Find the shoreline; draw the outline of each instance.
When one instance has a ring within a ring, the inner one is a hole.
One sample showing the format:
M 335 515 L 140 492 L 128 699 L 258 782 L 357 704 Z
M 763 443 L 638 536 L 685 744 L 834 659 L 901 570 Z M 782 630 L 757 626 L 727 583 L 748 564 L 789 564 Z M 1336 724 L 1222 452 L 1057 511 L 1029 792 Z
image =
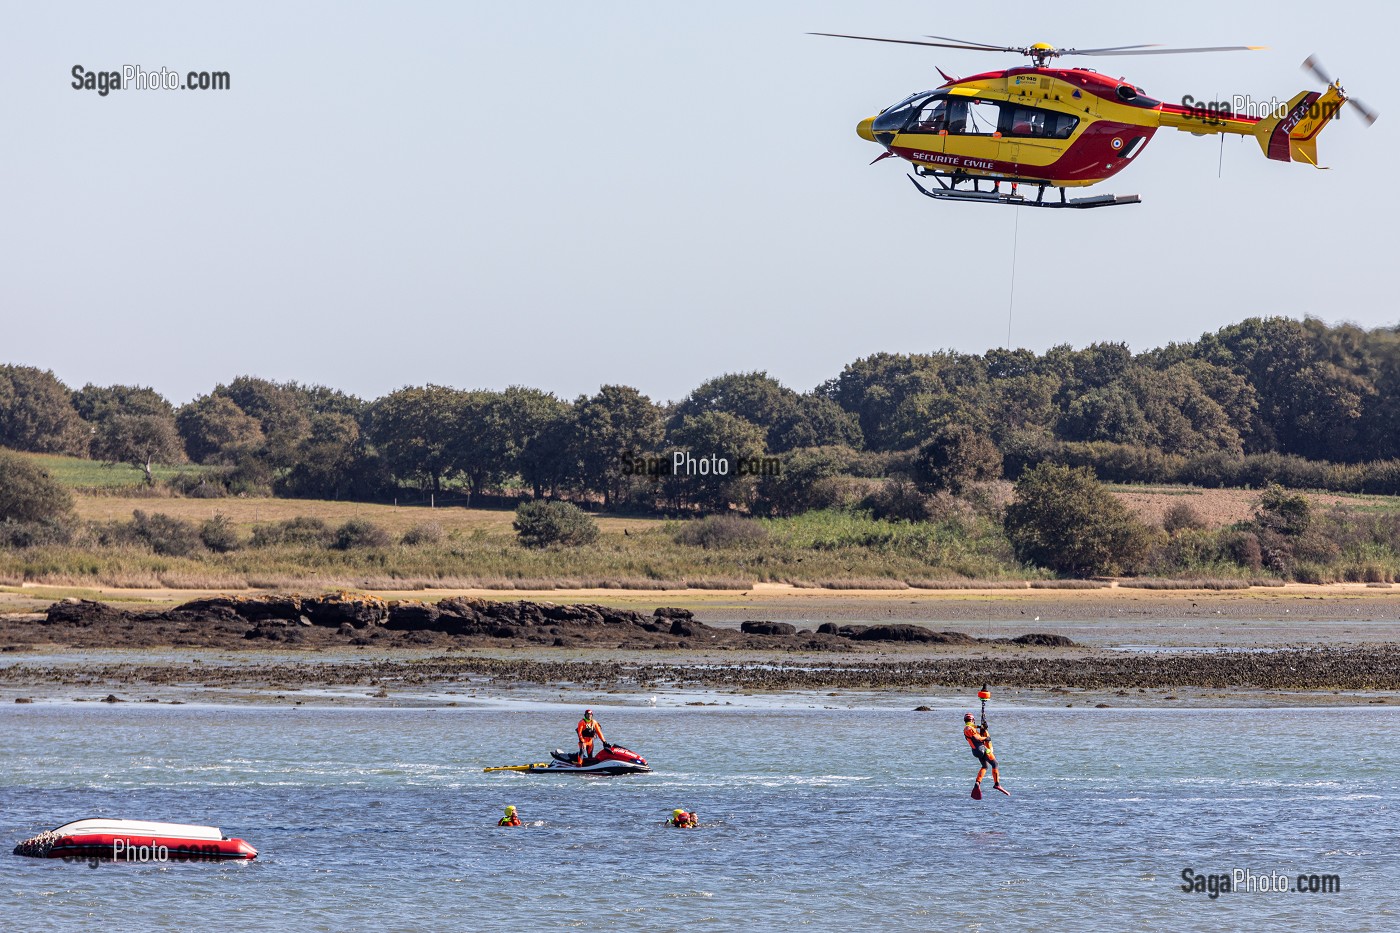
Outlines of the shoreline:
M 775 609 L 830 606 L 852 601 L 882 605 L 914 602 L 922 605 L 977 606 L 1019 606 L 1027 603 L 1052 602 L 1088 609 L 1115 601 L 1128 606 L 1174 605 L 1183 607 L 1206 600 L 1220 604 L 1251 604 L 1339 601 L 1387 612 L 1400 620 L 1400 584 L 1337 583 L 1321 584 L 1287 583 L 1276 586 L 1251 585 L 1228 589 L 1189 586 L 1190 580 L 1167 588 L 1131 585 L 1132 581 L 1106 581 L 1019 581 L 1012 585 L 990 581 L 940 589 L 904 587 L 887 589 L 833 588 L 758 581 L 746 589 L 656 589 L 588 588 L 566 589 L 425 588 L 398 589 L 369 587 L 353 590 L 388 600 L 433 600 L 456 597 L 511 601 L 523 599 L 559 603 L 591 602 L 628 609 L 640 605 L 676 605 L 685 608 L 719 608 L 737 606 L 770 606 Z M 107 602 L 134 603 L 156 608 L 200 598 L 230 594 L 242 597 L 293 592 L 308 594 L 330 590 L 313 586 L 295 589 L 249 588 L 242 589 L 118 587 L 23 582 L 17 585 L 0 585 L 0 614 L 37 611 L 60 599 L 75 596 Z
M 661 634 L 644 644 L 636 635 L 595 643 L 573 637 L 533 644 L 516 637 L 468 636 L 303 624 L 295 642 L 273 644 L 249 635 L 248 624 L 216 619 L 154 623 L 120 621 L 48 624 L 41 613 L 0 609 L 0 703 L 103 700 L 109 693 L 130 701 L 447 706 L 470 694 L 553 697 L 561 692 L 599 697 L 624 694 L 796 697 L 805 701 L 833 691 L 901 703 L 928 692 L 964 694 L 987 682 L 1048 704 L 1129 705 L 1400 705 L 1400 591 L 1356 585 L 1261 587 L 1248 590 L 1154 590 L 1131 588 L 922 591 L 820 590 L 769 584 L 746 591 L 414 591 L 409 598 L 479 595 L 492 600 L 588 601 L 631 610 L 670 606 L 693 611 L 699 626 L 689 639 Z M 745 620 L 785 621 L 815 629 L 817 622 L 911 624 L 955 636 L 946 643 L 840 640 L 831 636 L 741 636 L 738 629 Z M 111 590 L 82 592 L 138 614 L 200 595 L 203 591 Z M 69 588 L 25 587 L 17 591 L 42 606 L 75 593 Z M 1033 633 L 1063 636 L 1054 644 L 1014 644 L 1009 639 Z

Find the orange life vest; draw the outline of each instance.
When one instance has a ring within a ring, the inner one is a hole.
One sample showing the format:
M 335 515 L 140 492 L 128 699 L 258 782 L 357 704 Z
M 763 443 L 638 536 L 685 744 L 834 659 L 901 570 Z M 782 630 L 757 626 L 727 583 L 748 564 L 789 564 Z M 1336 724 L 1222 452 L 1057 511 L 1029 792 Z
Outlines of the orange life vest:
M 975 722 L 969 722 L 965 727 L 964 732 L 964 736 L 971 748 L 975 751 L 980 747 L 989 745 L 989 738 L 985 736 Z

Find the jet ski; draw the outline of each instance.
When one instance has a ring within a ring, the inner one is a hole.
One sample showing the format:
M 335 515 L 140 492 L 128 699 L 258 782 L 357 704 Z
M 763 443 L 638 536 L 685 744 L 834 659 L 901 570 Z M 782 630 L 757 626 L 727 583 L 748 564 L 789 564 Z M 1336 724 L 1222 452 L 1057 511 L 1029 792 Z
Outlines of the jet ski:
M 486 768 L 485 771 L 514 771 L 525 773 L 600 775 L 614 776 L 628 774 L 651 773 L 652 769 L 648 765 L 646 759 L 621 746 L 605 743 L 601 752 L 595 756 L 581 758 L 577 753 L 567 753 L 559 749 L 552 751 L 550 761 L 523 765 Z

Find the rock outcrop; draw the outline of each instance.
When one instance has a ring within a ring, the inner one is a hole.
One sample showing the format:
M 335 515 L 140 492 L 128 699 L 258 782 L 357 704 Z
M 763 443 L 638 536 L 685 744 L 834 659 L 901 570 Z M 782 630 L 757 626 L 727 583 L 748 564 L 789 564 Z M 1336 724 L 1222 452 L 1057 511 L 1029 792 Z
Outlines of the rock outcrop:
M 744 621 L 738 629 L 713 627 L 697 620 L 689 609 L 659 607 L 651 614 L 595 604 L 560 604 L 522 600 L 510 602 L 452 596 L 431 604 L 418 600 L 387 601 L 369 594 L 342 591 L 314 596 L 289 594 L 223 595 L 194 600 L 166 610 L 126 609 L 96 601 L 69 599 L 51 605 L 44 623 L 88 629 L 95 639 L 103 630 L 124 633 L 125 642 L 194 645 L 209 641 L 216 630 L 223 640 L 260 641 L 296 646 L 394 644 L 413 645 L 460 644 L 462 639 L 564 647 L 793 649 L 817 651 L 849 649 L 854 642 L 966 645 L 983 641 L 961 633 L 937 631 L 913 624 L 859 625 L 824 623 L 814 632 L 784 621 Z M 1070 647 L 1075 643 L 1060 635 L 1032 634 L 1013 639 L 997 639 L 1000 643 L 1040 647 Z

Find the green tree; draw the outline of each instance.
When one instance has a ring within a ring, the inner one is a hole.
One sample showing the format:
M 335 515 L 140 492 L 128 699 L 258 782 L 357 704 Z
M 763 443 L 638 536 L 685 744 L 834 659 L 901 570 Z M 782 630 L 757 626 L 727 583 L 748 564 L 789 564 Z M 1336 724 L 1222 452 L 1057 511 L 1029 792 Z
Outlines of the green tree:
M 712 411 L 685 418 L 673 433 L 673 441 L 683 454 L 694 458 L 698 465 L 703 459 L 724 467 L 724 473 L 712 469 L 706 473 L 671 476 L 667 483 L 684 492 L 682 498 L 711 509 L 725 510 L 732 504 L 746 506 L 751 502 L 757 478 L 753 472 L 744 473 L 745 465 L 761 460 L 764 456 L 765 431 L 741 417 L 725 412 Z
M 1141 564 L 1149 542 L 1149 531 L 1096 480 L 1091 470 L 1044 463 L 1025 471 L 1016 484 L 1015 499 L 1006 509 L 1003 527 L 1019 559 L 1063 574 L 1080 577 L 1131 572 Z
M 573 434 L 573 461 L 578 464 L 580 479 L 584 489 L 602 494 L 605 508 L 618 499 L 627 479 L 623 473 L 622 455 L 627 453 L 637 457 L 650 455 L 659 448 L 664 434 L 661 412 L 645 395 L 628 386 L 606 385 L 593 397 L 581 397 L 575 404 L 576 425 Z
M 1258 400 L 1258 432 L 1252 440 L 1251 452 L 1271 450 L 1319 459 L 1358 460 L 1355 443 L 1363 433 L 1363 417 L 1375 391 L 1374 385 L 1363 375 L 1322 356 L 1324 350 L 1349 366 L 1359 365 L 1350 353 L 1334 345 L 1328 348 L 1316 325 L 1283 318 L 1252 318 L 1201 338 L 1196 353 L 1211 363 L 1232 368 L 1250 381 Z
M 1060 435 L 1064 440 L 1085 442 L 1102 441 L 1124 444 L 1146 445 L 1150 442 L 1152 431 L 1133 393 L 1120 382 L 1108 386 L 1096 387 L 1070 401 L 1060 424 Z
M 1142 367 L 1136 368 L 1124 381 L 1134 395 L 1150 431 L 1147 444 L 1167 451 L 1188 456 L 1220 452 L 1238 457 L 1243 454 L 1242 437 L 1226 412 L 1197 381 L 1192 366 L 1178 364 L 1161 371 Z
M 343 415 L 358 420 L 363 418 L 369 406 L 362 399 L 341 390 L 319 385 L 304 385 L 293 382 L 282 386 L 298 397 L 301 408 L 310 415 L 321 414 Z
M 294 383 L 282 384 L 256 377 L 240 376 L 228 384 L 217 386 L 212 394 L 229 398 L 245 413 L 258 421 L 264 440 L 259 455 L 275 467 L 285 467 L 294 462 L 296 449 L 309 433 L 311 410 L 303 390 Z
M 186 452 L 178 430 L 173 406 L 160 394 L 148 387 L 119 385 L 102 387 L 89 384 L 73 395 L 73 406 L 92 428 L 90 452 L 93 457 L 110 464 L 125 463 L 143 471 L 146 485 L 154 486 L 153 465 L 158 464 L 174 464 L 186 461 Z
M 1245 376 L 1227 367 L 1214 364 L 1203 359 L 1192 358 L 1171 366 L 1188 374 L 1207 396 L 1217 404 L 1247 449 L 1260 430 L 1259 417 L 1259 402 L 1257 393 Z
M 108 418 L 119 415 L 148 415 L 173 417 L 174 409 L 170 402 L 150 387 L 121 385 L 101 386 L 88 384 L 72 395 L 73 406 L 81 418 L 91 425 L 100 427 Z
M 918 394 L 906 399 L 893 410 L 886 427 L 887 435 L 899 450 L 908 450 L 917 448 L 942 431 L 956 425 L 967 426 L 984 433 L 988 428 L 985 409 L 985 392 L 980 388 L 961 393 L 944 391 Z
M 765 431 L 765 448 L 780 453 L 800 446 L 851 445 L 860 443 L 859 424 L 830 398 L 815 394 L 805 396 L 783 386 L 764 372 L 739 374 L 728 374 L 705 382 L 675 407 L 669 424 L 673 431 L 689 418 L 712 412 L 730 414 L 744 419 Z
M 758 478 L 756 509 L 770 515 L 787 516 L 799 514 L 814 509 L 831 507 L 840 491 L 831 486 L 841 474 L 847 472 L 856 456 L 856 451 L 843 447 L 814 447 L 790 451 L 781 460 L 779 472 Z
M 942 430 L 918 451 L 914 463 L 914 479 L 927 491 L 946 491 L 958 496 L 973 483 L 1002 478 L 1002 455 L 991 439 L 965 426 L 953 425 Z
M 467 393 L 447 387 L 430 385 L 422 387 L 405 387 L 374 402 L 369 417 L 371 439 L 390 469 L 399 479 L 422 481 L 436 493 L 441 493 L 445 481 L 460 473 L 462 410 Z
M 1362 421 L 1370 397 L 1376 394 L 1374 387 L 1363 378 L 1326 361 L 1320 361 L 1307 366 L 1298 373 L 1291 387 L 1292 397 L 1289 411 L 1276 431 L 1285 450 L 1312 459 L 1356 460 L 1359 456 L 1356 443 L 1364 427 Z
M 104 419 L 92 440 L 92 454 L 107 463 L 126 463 L 143 471 L 145 483 L 149 486 L 154 486 L 153 465 L 158 464 L 174 464 L 186 461 L 185 453 L 173 416 L 146 414 L 115 414 Z
M 382 460 L 376 452 L 370 450 L 354 417 L 336 410 L 311 415 L 309 435 L 298 445 L 292 467 L 277 480 L 278 493 L 295 497 L 333 499 L 371 499 L 379 496 L 393 483 Z
M 72 392 L 50 372 L 26 366 L 0 365 L 0 446 L 23 451 L 87 456 L 90 431 L 72 406 Z
M 941 405 L 954 409 L 977 409 L 971 401 L 987 382 L 987 364 L 981 357 L 946 351 L 941 353 L 908 355 L 881 353 L 849 363 L 837 378 L 824 384 L 818 391 L 855 416 L 867 445 L 874 450 L 906 449 L 915 445 L 943 424 L 929 424 L 933 410 Z M 969 412 L 958 410 L 958 420 L 968 421 Z
M 206 464 L 235 462 L 243 455 L 261 448 L 265 440 L 260 423 L 241 409 L 233 400 L 225 396 L 211 394 L 199 398 L 181 407 L 176 414 L 176 425 L 188 456 L 197 463 Z
M 864 442 L 858 420 L 834 401 L 820 394 L 810 393 L 800 397 L 798 407 L 788 418 L 769 431 L 769 451 L 784 452 L 800 448 L 837 447 L 861 448 Z
M 566 405 L 550 393 L 514 385 L 503 392 L 478 391 L 467 393 L 460 409 L 461 425 L 459 467 L 469 478 L 472 496 L 479 496 L 487 484 L 498 485 L 520 469 L 522 456 L 532 440 L 559 418 Z
M 575 451 L 576 412 L 570 403 L 550 397 L 534 414 L 532 430 L 518 456 L 517 468 L 523 481 L 531 486 L 535 498 L 556 497 L 562 488 L 575 480 L 579 471 L 579 466 L 573 455 Z
M 1125 343 L 1100 342 L 1092 344 L 1080 350 L 1075 350 L 1066 345 L 1056 346 L 1047 351 L 1041 365 L 1043 369 L 1057 373 L 1061 378 L 1062 397 L 1065 402 L 1094 390 L 1106 387 L 1117 381 L 1129 371 L 1133 364 L 1133 355 Z
M 1005 450 L 1007 440 L 1013 437 L 1039 437 L 1049 441 L 1060 413 L 1056 399 L 1060 390 L 1060 380 L 1050 372 L 1024 371 L 1029 364 L 1023 359 L 1002 353 L 980 406 L 985 419 L 985 429 L 996 443 Z M 1018 351 L 1032 357 L 1029 351 Z
M 71 519 L 73 514 L 73 500 L 68 490 L 51 478 L 47 472 L 28 459 L 8 451 L 0 450 L 0 522 L 9 521 L 21 523 L 59 522 Z

